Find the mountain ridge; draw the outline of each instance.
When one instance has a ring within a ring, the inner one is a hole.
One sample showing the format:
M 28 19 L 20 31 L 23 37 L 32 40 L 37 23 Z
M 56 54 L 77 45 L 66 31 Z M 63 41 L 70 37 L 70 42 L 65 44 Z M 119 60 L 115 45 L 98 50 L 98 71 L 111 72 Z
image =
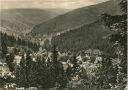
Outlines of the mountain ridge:
M 102 3 L 98 4 L 85 7 L 84 7 L 77 9 L 74 10 L 66 13 L 62 15 L 56 17 L 45 22 L 41 23 L 37 25 L 35 25 L 35 26 L 32 30 L 30 34 L 33 36 L 38 35 L 36 36 L 40 35 L 43 36 L 41 35 L 47 34 L 49 35 L 50 34 L 59 32 L 79 26 L 83 24 L 83 25 L 90 24 L 98 20 L 99 19 L 101 14 L 104 13 L 115 14 L 119 14 L 122 12 L 119 10 L 119 6 L 118 6 L 116 1 L 112 0 L 113 1 L 109 1 Z
M 22 33 L 22 30 L 24 35 L 25 31 L 27 32 L 31 31 L 31 28 L 35 25 L 40 23 L 41 22 L 47 21 L 47 20 L 52 18 L 63 13 L 67 12 L 67 10 L 64 10 L 63 12 L 62 8 L 60 13 L 60 10 L 54 10 L 56 9 L 52 10 L 36 9 L 23 9 L 20 8 L 16 9 L 2 9 L 1 12 L 1 24 L 0 22 L 1 28 L 5 28 L 6 29 L 0 31 L 6 31 L 4 32 L 10 33 L 12 32 L 19 35 L 21 31 Z

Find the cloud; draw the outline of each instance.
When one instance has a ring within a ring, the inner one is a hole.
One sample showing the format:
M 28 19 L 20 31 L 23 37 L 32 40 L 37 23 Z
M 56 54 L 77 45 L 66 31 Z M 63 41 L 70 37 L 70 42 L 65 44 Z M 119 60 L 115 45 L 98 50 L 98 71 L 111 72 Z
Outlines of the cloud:
M 2 8 L 60 8 L 73 9 L 85 6 L 96 4 L 104 1 L 109 1 L 107 0 L 0 0 Z

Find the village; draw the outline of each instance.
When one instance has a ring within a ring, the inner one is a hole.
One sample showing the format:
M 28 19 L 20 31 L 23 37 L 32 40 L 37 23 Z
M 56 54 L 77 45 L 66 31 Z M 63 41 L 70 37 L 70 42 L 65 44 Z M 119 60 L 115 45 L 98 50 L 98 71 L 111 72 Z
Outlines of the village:
M 96 49 L 88 49 L 90 50 L 81 51 L 76 54 L 76 56 L 77 62 L 80 67 L 78 68 L 82 68 L 86 70 L 87 70 L 89 75 L 93 75 L 96 73 L 93 73 L 95 69 L 96 70 L 99 66 L 100 68 L 100 66 L 102 62 L 102 52 L 100 50 Z M 65 72 L 70 65 L 71 69 L 73 66 L 72 62 L 71 64 L 71 59 L 73 58 L 73 54 L 70 52 L 62 53 L 58 52 L 58 57 L 57 57 L 58 59 L 61 63 L 63 66 Z M 50 60 L 51 62 L 52 58 L 52 52 L 49 52 L 45 49 L 40 48 L 38 52 L 36 53 L 31 53 L 30 55 L 32 59 L 32 61 L 36 62 L 38 56 L 39 57 L 44 58 L 46 63 Z M 4 60 L 0 59 L 0 77 L 11 76 L 13 78 L 15 78 L 15 75 L 13 73 L 12 71 L 11 73 L 7 64 Z M 18 52 L 18 54 L 14 56 L 14 60 L 13 61 L 14 65 L 16 65 L 20 66 L 20 63 L 22 59 L 23 54 L 25 59 L 26 57 L 26 53 L 20 52 Z M 82 81 L 79 77 L 78 75 L 74 77 L 72 77 L 72 80 L 68 83 L 70 83 L 70 87 L 72 87 L 72 88 L 77 86 L 82 83 L 80 82 Z M 8 83 L 3 87 L 8 88 L 16 88 L 16 84 Z M 8 47 L 8 52 L 7 56 L 11 53 L 15 52 L 14 51 L 14 47 Z M 80 71 L 78 72 L 83 72 L 81 71 Z M 93 57 L 93 61 L 92 59 Z

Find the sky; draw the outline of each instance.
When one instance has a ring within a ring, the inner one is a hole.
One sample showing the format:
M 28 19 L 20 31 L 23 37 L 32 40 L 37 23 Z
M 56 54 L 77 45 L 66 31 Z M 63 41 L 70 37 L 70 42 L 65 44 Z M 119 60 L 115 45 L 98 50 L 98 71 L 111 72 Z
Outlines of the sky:
M 0 8 L 4 9 L 19 8 L 59 8 L 70 9 L 74 9 L 82 7 L 91 5 L 107 1 L 109 0 L 0 0 L 0 4 L 1 4 Z

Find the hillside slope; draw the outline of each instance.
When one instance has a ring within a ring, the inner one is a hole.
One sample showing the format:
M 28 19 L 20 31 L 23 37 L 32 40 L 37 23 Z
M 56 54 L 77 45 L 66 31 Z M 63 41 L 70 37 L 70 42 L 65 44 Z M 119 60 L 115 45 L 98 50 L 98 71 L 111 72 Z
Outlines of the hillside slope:
M 58 15 L 62 14 L 66 12 L 66 10 L 61 10 L 61 13 L 60 10 L 54 9 L 56 10 L 49 9 L 45 10 L 41 9 L 2 9 L 1 12 L 1 27 L 3 31 L 10 33 L 12 32 L 16 34 L 21 34 L 22 31 L 22 34 L 29 32 L 33 26 L 40 23 L 48 20 L 52 18 L 57 16 Z
M 89 24 L 94 22 L 98 20 L 99 19 L 101 14 L 104 13 L 115 14 L 119 14 L 121 13 L 118 5 L 117 4 L 117 0 L 115 1 L 116 0 L 112 0 L 110 1 L 109 1 L 102 3 L 94 5 L 81 8 L 74 10 L 63 15 L 58 16 L 52 19 L 42 23 L 35 26 L 30 34 L 33 36 L 37 35 L 37 36 L 41 35 L 40 36 L 47 34 L 51 34 L 62 31 L 75 28 L 80 27 L 78 26 Z
M 52 43 L 54 42 L 57 46 L 60 51 L 69 51 L 67 50 L 74 51 L 85 50 L 90 48 L 99 49 L 102 51 L 108 52 L 112 52 L 112 48 L 108 47 L 111 45 L 105 38 L 105 36 L 107 36 L 110 32 L 107 27 L 106 29 L 103 24 L 102 25 L 101 21 L 97 21 L 91 24 L 85 25 L 79 28 L 72 30 L 69 31 L 56 36 L 52 39 Z

